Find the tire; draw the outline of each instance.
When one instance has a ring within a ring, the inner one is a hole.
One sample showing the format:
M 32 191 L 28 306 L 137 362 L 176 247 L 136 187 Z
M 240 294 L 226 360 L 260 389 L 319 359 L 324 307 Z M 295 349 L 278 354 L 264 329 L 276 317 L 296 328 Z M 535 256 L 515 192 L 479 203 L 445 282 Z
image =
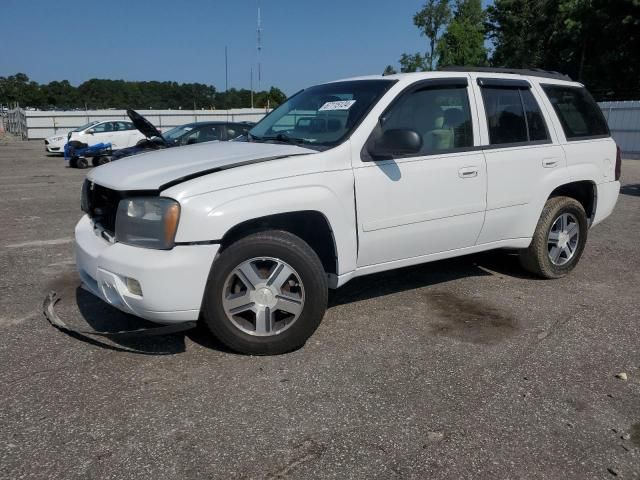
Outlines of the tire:
M 82 157 L 78 157 L 76 161 L 76 164 L 77 168 L 82 169 L 88 168 L 89 164 L 87 159 Z
M 102 165 L 103 165 L 110 162 L 110 158 L 107 156 L 102 156 L 98 157 L 94 157 L 92 160 L 92 165 L 95 167 Z
M 204 294 L 202 311 L 204 322 L 212 333 L 229 348 L 240 353 L 256 355 L 282 354 L 300 348 L 319 326 L 327 307 L 328 288 L 326 274 L 319 258 L 309 245 L 297 236 L 284 231 L 273 230 L 253 234 L 239 240 L 223 250 L 213 264 Z M 246 304 L 231 309 L 234 301 Z M 257 312 L 261 312 L 261 318 L 265 319 L 259 325 Z M 240 310 L 245 309 L 236 315 L 227 312 Z M 250 270 L 250 274 L 241 278 L 242 273 Z M 251 280 L 259 287 L 250 288 Z M 294 299 L 296 303 L 282 299 Z M 298 309 L 298 314 L 289 313 Z M 286 310 L 278 310 L 283 305 Z
M 77 159 L 78 161 L 77 157 L 73 157 L 69 159 L 69 167 L 72 168 L 78 168 Z
M 527 249 L 520 252 L 520 261 L 523 268 L 537 276 L 547 279 L 554 279 L 563 277 L 573 270 L 577 264 L 584 250 L 586 243 L 588 231 L 588 222 L 584 207 L 576 200 L 569 197 L 560 196 L 549 199 L 545 205 L 535 230 L 531 244 Z

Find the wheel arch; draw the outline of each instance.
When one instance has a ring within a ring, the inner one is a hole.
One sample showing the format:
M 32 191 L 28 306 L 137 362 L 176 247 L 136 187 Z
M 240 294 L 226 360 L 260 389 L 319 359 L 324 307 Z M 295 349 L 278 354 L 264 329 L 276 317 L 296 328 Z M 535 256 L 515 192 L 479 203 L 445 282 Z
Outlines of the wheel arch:
M 329 220 L 322 212 L 315 210 L 296 210 L 257 217 L 240 222 L 229 229 L 220 240 L 220 253 L 236 241 L 251 234 L 269 230 L 283 230 L 297 236 L 309 244 L 320 259 L 326 272 L 330 274 L 337 275 L 339 271 L 338 266 L 338 253 L 334 233 Z
M 547 200 L 559 196 L 565 196 L 576 199 L 582 205 L 589 220 L 589 225 L 594 221 L 597 204 L 597 187 L 595 182 L 591 180 L 576 180 L 558 186 L 551 192 L 547 198 Z

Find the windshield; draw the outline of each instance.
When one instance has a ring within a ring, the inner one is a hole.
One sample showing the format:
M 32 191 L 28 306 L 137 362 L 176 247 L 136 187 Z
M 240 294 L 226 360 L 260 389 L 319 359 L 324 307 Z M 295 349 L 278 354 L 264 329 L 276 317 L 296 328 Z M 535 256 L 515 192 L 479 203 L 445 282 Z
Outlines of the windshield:
M 75 132 L 79 132 L 84 130 L 100 122 L 97 121 L 92 121 L 88 123 L 77 128 L 71 131 Z
M 322 146 L 328 147 L 337 145 L 350 134 L 366 114 L 395 81 L 393 80 L 358 80 L 330 83 L 312 87 L 302 91 L 288 99 L 249 131 L 249 141 L 271 141 Z
M 185 134 L 192 130 L 193 130 L 194 126 L 190 124 L 175 127 L 167 131 L 162 133 L 162 137 L 168 142 L 174 142 L 176 141 Z

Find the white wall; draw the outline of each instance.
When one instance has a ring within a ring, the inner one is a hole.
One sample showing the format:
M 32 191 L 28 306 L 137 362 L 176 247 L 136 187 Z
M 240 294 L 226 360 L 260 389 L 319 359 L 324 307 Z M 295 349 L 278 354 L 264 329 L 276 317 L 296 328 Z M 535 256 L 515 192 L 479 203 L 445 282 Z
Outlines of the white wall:
M 94 120 L 128 120 L 125 110 L 58 111 L 35 111 L 25 110 L 24 114 L 26 118 L 27 139 L 43 139 L 57 134 L 63 135 L 71 130 Z M 141 114 L 162 131 L 183 124 L 199 121 L 246 121 L 257 122 L 269 111 L 265 109 L 249 109 L 215 110 L 137 110 Z

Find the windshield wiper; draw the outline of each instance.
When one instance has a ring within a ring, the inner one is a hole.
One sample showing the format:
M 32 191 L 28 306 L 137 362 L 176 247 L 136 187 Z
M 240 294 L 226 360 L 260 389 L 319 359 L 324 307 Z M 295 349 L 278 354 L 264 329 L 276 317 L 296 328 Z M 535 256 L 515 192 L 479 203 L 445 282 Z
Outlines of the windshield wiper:
M 291 137 L 283 133 L 279 133 L 278 135 L 272 136 L 258 137 L 254 135 L 251 135 L 251 138 L 259 141 L 275 141 L 283 143 L 293 144 L 297 143 L 298 144 L 308 143 L 308 141 L 302 138 Z

